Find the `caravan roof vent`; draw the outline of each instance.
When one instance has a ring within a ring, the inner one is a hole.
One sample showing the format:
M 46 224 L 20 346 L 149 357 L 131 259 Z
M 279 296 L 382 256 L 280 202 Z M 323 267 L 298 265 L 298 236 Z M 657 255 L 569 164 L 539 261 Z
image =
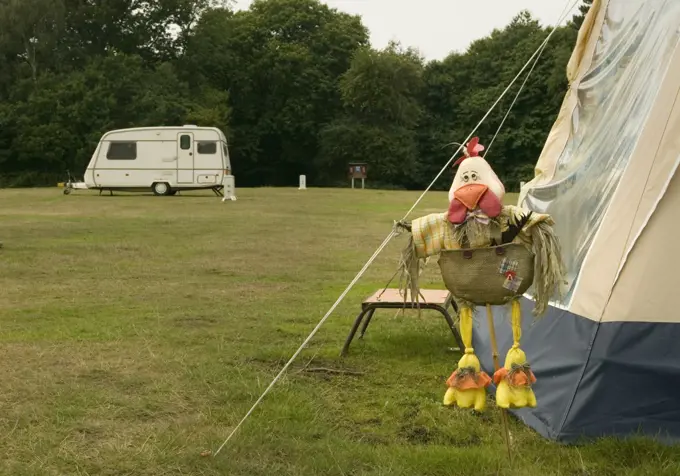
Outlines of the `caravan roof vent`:
M 184 125 L 183 127 L 188 128 L 194 128 L 198 127 L 197 125 L 189 124 L 188 125 Z

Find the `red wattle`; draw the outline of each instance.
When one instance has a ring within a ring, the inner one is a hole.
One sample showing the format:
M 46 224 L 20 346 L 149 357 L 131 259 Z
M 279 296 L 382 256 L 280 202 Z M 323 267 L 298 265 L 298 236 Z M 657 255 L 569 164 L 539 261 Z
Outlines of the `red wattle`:
M 497 217 L 501 213 L 502 207 L 502 203 L 495 194 L 488 189 L 482 196 L 478 202 L 478 206 L 482 211 L 486 215 L 491 218 Z
M 451 201 L 448 212 L 448 220 L 454 224 L 460 224 L 464 222 L 467 216 L 468 211 L 464 204 L 456 199 Z

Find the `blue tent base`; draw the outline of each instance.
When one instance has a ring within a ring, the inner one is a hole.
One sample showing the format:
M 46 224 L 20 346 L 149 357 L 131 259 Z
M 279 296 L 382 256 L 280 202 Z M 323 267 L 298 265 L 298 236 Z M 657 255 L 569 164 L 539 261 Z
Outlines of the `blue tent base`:
M 599 323 L 551 306 L 543 317 L 536 321 L 532 314 L 533 302 L 523 297 L 521 303 L 523 320 L 521 345 L 537 378 L 534 388 L 538 403 L 537 408 L 513 410 L 513 414 L 544 437 L 566 443 L 576 443 L 583 439 L 607 436 L 648 436 L 667 443 L 680 443 L 680 324 L 628 322 Z M 493 373 L 493 362 L 485 307 L 475 311 L 473 345 L 485 371 Z M 493 307 L 495 329 L 498 343 L 501 365 L 511 344 L 510 305 Z

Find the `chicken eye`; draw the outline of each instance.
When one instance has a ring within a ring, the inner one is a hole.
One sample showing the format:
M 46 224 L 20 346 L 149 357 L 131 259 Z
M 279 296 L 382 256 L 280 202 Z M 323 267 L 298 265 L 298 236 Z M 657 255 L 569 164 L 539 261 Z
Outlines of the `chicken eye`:
M 476 173 L 472 173 L 471 175 L 471 179 L 474 181 L 477 181 L 478 177 Z
M 463 174 L 462 177 L 463 182 L 468 182 L 469 180 L 469 176 L 466 172 L 466 174 Z

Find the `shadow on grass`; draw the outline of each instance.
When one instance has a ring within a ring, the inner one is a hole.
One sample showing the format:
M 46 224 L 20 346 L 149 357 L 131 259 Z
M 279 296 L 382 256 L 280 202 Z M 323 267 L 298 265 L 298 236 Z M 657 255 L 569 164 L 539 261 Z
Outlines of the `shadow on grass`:
M 378 358 L 382 357 L 388 359 L 415 359 L 427 361 L 438 359 L 445 361 L 452 359 L 458 359 L 461 355 L 455 339 L 444 321 L 435 314 L 431 322 L 400 322 L 402 318 L 391 319 L 387 317 L 383 322 L 373 322 L 384 316 L 374 316 L 372 322 L 362 339 L 357 333 L 349 349 L 348 357 L 354 352 L 362 357 L 374 356 Z M 402 319 L 412 319 L 408 316 Z

